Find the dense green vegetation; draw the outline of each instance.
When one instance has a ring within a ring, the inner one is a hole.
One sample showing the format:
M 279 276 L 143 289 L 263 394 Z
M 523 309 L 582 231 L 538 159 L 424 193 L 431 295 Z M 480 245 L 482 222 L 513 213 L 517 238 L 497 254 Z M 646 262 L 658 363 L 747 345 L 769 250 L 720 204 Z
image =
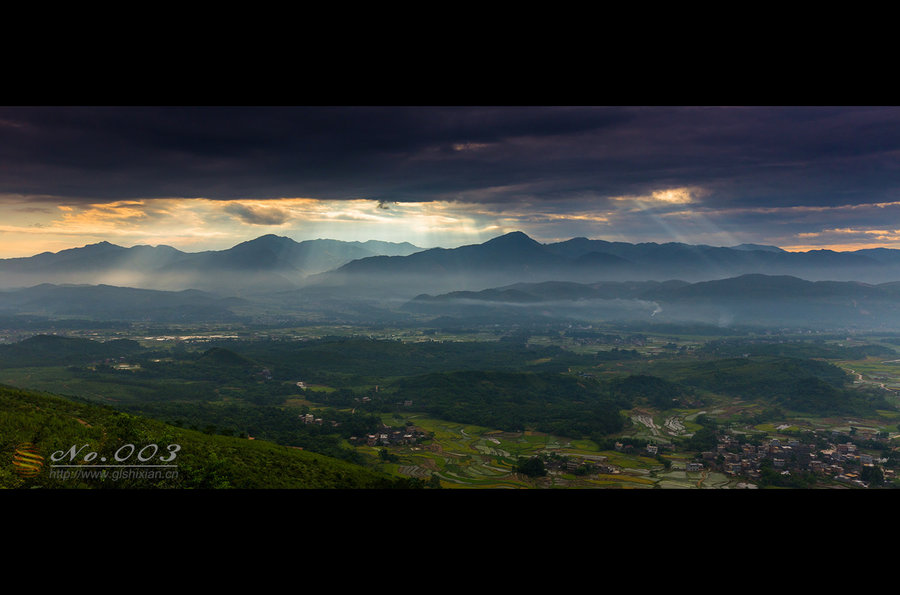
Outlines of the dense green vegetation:
M 363 436 L 377 430 L 382 422 L 376 414 L 359 411 L 355 413 L 331 408 L 316 410 L 315 416 L 324 419 L 323 425 L 303 423 L 298 417 L 310 411 L 308 407 L 292 408 L 267 405 L 260 406 L 236 400 L 222 403 L 210 403 L 158 402 L 139 405 L 130 409 L 158 419 L 170 420 L 173 425 L 194 429 L 210 434 L 245 437 L 249 436 L 289 446 L 299 447 L 332 457 L 362 464 L 362 458 L 357 451 L 346 446 L 345 440 L 353 436 Z
M 528 429 L 574 437 L 587 437 L 597 434 L 606 434 L 622 430 L 624 419 L 618 411 L 631 405 L 629 400 L 620 398 L 599 382 L 590 379 L 558 374 L 490 371 L 461 371 L 446 373 L 437 373 L 404 379 L 394 385 L 393 401 L 411 401 L 416 410 L 422 410 L 434 417 L 490 426 L 509 431 L 520 431 Z
M 100 342 L 87 339 L 50 335 L 38 335 L 12 345 L 0 345 L 0 367 L 54 366 L 59 365 L 81 364 L 93 361 L 128 356 L 142 351 L 140 344 L 132 340 L 122 339 Z
M 11 488 L 45 487 L 50 488 L 365 488 L 418 487 L 418 482 L 394 479 L 359 466 L 269 442 L 206 434 L 177 427 L 94 404 L 80 403 L 48 395 L 0 387 L 0 462 L 0 487 Z M 146 459 L 155 449 L 158 454 L 145 462 L 165 461 L 174 465 L 152 478 L 115 476 L 126 472 L 121 468 L 106 468 L 106 478 L 90 476 L 94 472 L 83 464 L 96 464 L 102 456 L 113 462 L 117 456 L 125 463 L 137 463 L 141 452 Z M 32 444 L 43 459 L 43 467 L 36 477 L 22 477 L 11 462 L 16 449 L 27 443 Z M 76 457 L 66 456 L 57 461 L 79 465 L 80 469 L 63 469 L 58 472 L 69 471 L 69 477 L 57 477 L 51 472 L 52 456 L 56 452 L 69 453 L 73 446 L 79 451 Z M 85 461 L 88 452 L 97 452 L 97 458 Z
M 631 402 L 641 400 L 645 403 L 657 408 L 665 410 L 677 406 L 680 398 L 692 391 L 680 385 L 658 377 L 641 374 L 637 374 L 612 381 L 611 388 L 614 393 L 625 397 Z
M 307 381 L 341 387 L 376 382 L 387 378 L 457 370 L 516 370 L 527 368 L 543 371 L 563 371 L 572 365 L 590 363 L 591 357 L 579 355 L 556 346 L 542 346 L 526 345 L 524 341 L 471 342 L 439 341 L 408 342 L 354 338 L 329 337 L 318 340 L 304 341 L 234 341 L 217 344 L 253 361 L 264 362 L 276 380 L 303 379 Z
M 538 327 L 496 333 L 498 340 L 406 341 L 352 337 L 330 337 L 311 340 L 218 340 L 195 346 L 187 343 L 141 344 L 130 340 L 96 341 L 44 335 L 0 348 L 0 373 L 23 388 L 31 385 L 72 398 L 106 404 L 75 414 L 64 407 L 87 407 L 87 403 L 56 400 L 22 410 L 5 388 L 8 426 L 30 431 L 9 432 L 1 447 L 11 454 L 18 443 L 35 442 L 45 453 L 61 439 L 109 449 L 136 440 L 182 444 L 178 479 L 162 479 L 152 487 L 338 487 L 342 480 L 352 487 L 422 486 L 420 479 L 390 484 L 341 472 L 331 479 L 308 472 L 306 483 L 284 478 L 269 480 L 250 468 L 254 466 L 276 473 L 265 457 L 325 455 L 319 459 L 349 470 L 364 470 L 360 465 L 400 466 L 406 463 L 392 449 L 360 449 L 357 438 L 378 432 L 383 420 L 413 414 L 512 433 L 535 432 L 589 442 L 601 449 L 612 449 L 620 439 L 640 450 L 651 442 L 633 434 L 635 425 L 628 419 L 636 408 L 674 415 L 679 410 L 705 406 L 735 397 L 753 405 L 731 418 L 733 422 L 756 424 L 783 419 L 786 414 L 866 416 L 895 409 L 881 388 L 855 386 L 846 371 L 822 359 L 897 355 L 879 344 L 845 346 L 823 341 L 732 339 L 687 343 L 677 338 L 576 329 L 570 332 Z M 714 451 L 719 431 L 711 420 L 701 415 L 684 437 L 672 440 L 688 452 Z M 540 475 L 525 458 L 507 463 L 526 477 Z M 783 486 L 788 480 L 766 471 L 767 485 Z M 7 484 L 19 486 L 26 480 L 7 470 Z M 307 462 L 288 458 L 284 468 L 298 469 Z M 43 484 L 48 487 L 71 487 L 71 479 Z M 301 417 L 309 412 L 322 422 L 305 424 Z M 138 483 L 118 482 L 113 487 L 148 487 Z M 34 398 L 21 396 L 15 398 L 31 404 Z
M 897 356 L 897 351 L 881 345 L 872 344 L 848 346 L 820 341 L 754 341 L 743 339 L 728 339 L 708 342 L 697 352 L 724 358 L 730 357 L 755 356 L 806 358 L 841 359 L 856 360 L 870 356 L 887 357 Z
M 847 388 L 848 374 L 830 363 L 806 358 L 775 356 L 708 358 L 669 358 L 640 373 L 598 378 L 569 374 L 572 367 L 588 368 L 596 362 L 641 359 L 637 350 L 601 350 L 598 355 L 580 355 L 557 346 L 527 344 L 527 334 L 517 340 L 493 342 L 407 342 L 335 337 L 312 341 L 228 341 L 201 349 L 142 349 L 135 341 L 100 342 L 60 337 L 38 337 L 2 348 L 3 366 L 71 364 L 67 373 L 96 387 L 108 386 L 111 394 L 127 394 L 119 406 L 133 412 L 231 435 L 252 435 L 353 460 L 352 450 L 340 446 L 343 439 L 374 430 L 374 418 L 349 418 L 335 408 L 355 408 L 372 413 L 390 410 L 410 400 L 416 409 L 440 418 L 491 425 L 503 430 L 532 429 L 576 437 L 598 436 L 621 429 L 620 410 L 641 404 L 661 409 L 671 408 L 700 391 L 766 401 L 791 410 L 829 414 L 865 413 L 890 407 L 881 396 Z M 332 408 L 327 417 L 341 425 L 324 429 L 307 427 L 297 421 L 298 410 L 284 408 L 285 400 L 303 393 L 293 385 L 300 379 L 329 385 L 339 390 L 314 397 L 324 406 Z M 755 348 L 766 351 L 842 356 L 848 355 L 848 348 L 816 342 L 758 343 L 729 340 L 706 343 L 701 355 Z M 858 353 L 883 353 L 884 347 L 865 345 Z M 595 338 L 611 342 L 623 341 L 619 335 L 599 334 Z M 376 396 L 371 387 L 379 385 L 388 390 Z M 630 335 L 625 341 L 646 340 L 643 335 Z M 117 361 L 128 361 L 127 369 L 117 369 Z
M 742 357 L 708 360 L 674 360 L 653 364 L 653 373 L 681 385 L 714 393 L 775 404 L 790 410 L 824 415 L 845 414 L 868 415 L 879 409 L 893 409 L 880 392 L 847 387 L 850 377 L 844 370 L 830 363 L 818 360 L 783 357 Z
M 518 462 L 516 468 L 517 472 L 524 474 L 531 477 L 538 477 L 545 476 L 547 473 L 543 461 L 538 457 L 528 457 L 530 458 L 523 459 Z
M 683 446 L 688 449 L 697 452 L 714 451 L 718 443 L 717 423 L 712 419 L 705 415 L 701 415 L 694 421 L 702 426 L 696 432 L 684 441 Z

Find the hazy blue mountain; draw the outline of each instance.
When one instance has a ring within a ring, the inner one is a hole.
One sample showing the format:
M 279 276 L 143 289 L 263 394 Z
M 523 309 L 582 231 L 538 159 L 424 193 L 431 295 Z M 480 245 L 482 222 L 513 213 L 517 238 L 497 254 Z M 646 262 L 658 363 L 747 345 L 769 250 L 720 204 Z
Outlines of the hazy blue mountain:
M 425 291 L 458 290 L 479 290 L 502 282 L 579 281 L 626 276 L 634 272 L 633 263 L 617 255 L 598 251 L 594 240 L 582 240 L 591 244 L 581 248 L 577 239 L 568 248 L 542 244 L 521 232 L 512 232 L 481 243 L 450 249 L 437 248 L 426 250 L 404 257 L 382 257 L 366 258 L 350 262 L 334 271 L 309 278 L 312 283 L 352 288 L 361 284 L 374 293 L 383 288 L 412 295 Z
M 368 240 L 364 242 L 342 242 L 343 244 L 352 245 L 358 245 L 374 254 L 392 256 L 405 256 L 422 250 L 423 249 L 408 242 L 399 242 L 399 243 L 374 240 Z M 336 240 L 312 240 L 311 242 L 336 242 Z
M 882 274 L 884 261 L 863 253 L 842 253 L 825 250 L 792 253 L 773 246 L 746 244 L 731 248 L 677 243 L 644 243 L 634 244 L 577 238 L 564 242 L 547 245 L 547 250 L 573 258 L 594 252 L 619 257 L 632 265 L 629 275 L 650 278 L 678 278 L 696 280 L 727 277 L 747 273 L 788 274 L 821 279 L 825 275 L 837 274 L 843 279 L 850 279 L 859 273 L 870 276 Z
M 623 272 L 628 267 L 634 266 L 632 262 L 628 260 L 615 255 L 601 252 L 590 252 L 578 256 L 574 258 L 572 264 L 578 267 L 591 268 L 602 267 L 610 271 L 618 270 Z
M 451 302 L 457 300 L 471 300 L 475 301 L 537 303 L 607 299 L 630 299 L 639 298 L 652 293 L 656 290 L 663 291 L 667 288 L 678 288 L 691 285 L 685 282 L 673 281 L 663 283 L 654 281 L 642 282 L 606 282 L 587 284 L 568 282 L 551 281 L 536 283 L 519 283 L 498 288 L 491 288 L 479 291 L 456 291 L 434 296 L 426 294 L 418 295 L 415 300 L 425 302 Z
M 736 250 L 753 251 L 757 251 L 778 252 L 776 253 L 786 252 L 786 251 L 776 246 L 755 244 L 751 243 L 743 243 L 729 248 Z
M 381 254 L 408 255 L 421 249 L 411 244 L 375 241 L 355 242 L 321 239 L 298 242 L 286 237 L 265 235 L 225 250 L 187 253 L 168 246 L 136 246 L 128 248 L 105 242 L 53 253 L 48 252 L 25 258 L 0 259 L 0 287 L 22 287 L 44 283 L 67 284 L 101 284 L 171 290 L 194 288 L 213 290 L 227 294 L 240 293 L 248 289 L 270 291 L 292 289 L 307 275 L 334 269 L 352 260 Z
M 26 289 L 0 291 L 0 315 L 22 315 L 128 321 L 179 322 L 234 321 L 240 319 L 233 309 L 246 305 L 245 301 L 238 298 L 222 298 L 198 290 L 166 291 L 98 285 L 65 286 L 44 284 Z
M 875 285 L 857 282 L 819 281 L 813 282 L 790 276 L 775 276 L 756 274 L 748 274 L 732 278 L 692 283 L 676 280 L 671 281 L 574 283 L 566 282 L 521 283 L 478 291 L 459 291 L 433 296 L 425 294 L 417 296 L 416 300 L 437 301 L 450 301 L 456 299 L 495 301 L 504 296 L 518 296 L 521 301 L 533 302 L 568 301 L 592 299 L 649 299 L 680 300 L 731 299 L 744 300 L 767 299 L 781 300 L 796 298 L 810 299 L 827 298 L 900 300 L 900 281 Z
M 423 293 L 445 293 L 451 291 L 477 291 L 520 282 L 565 281 L 582 283 L 604 281 L 639 281 L 677 279 L 693 282 L 729 278 L 747 274 L 784 275 L 813 280 L 884 282 L 900 279 L 900 258 L 892 265 L 893 251 L 880 253 L 828 251 L 788 252 L 774 246 L 746 244 L 732 248 L 676 243 L 645 243 L 635 244 L 578 238 L 556 243 L 542 244 L 520 232 L 512 232 L 485 242 L 452 249 L 434 248 L 406 256 L 381 256 L 354 260 L 333 271 L 309 277 L 309 283 L 320 286 L 342 287 L 349 293 L 363 287 L 372 295 L 391 292 L 409 297 Z
M 69 249 L 54 253 L 46 252 L 30 257 L 0 259 L 0 273 L 50 273 L 78 271 L 94 271 L 129 267 L 142 268 L 156 268 L 175 261 L 187 254 L 169 246 L 162 245 L 154 247 L 143 245 L 126 248 L 105 241 L 78 248 Z
M 857 282 L 818 281 L 813 282 L 786 275 L 776 276 L 754 274 L 749 274 L 731 278 L 697 283 L 675 288 L 659 289 L 648 291 L 644 295 L 651 297 L 664 297 L 668 299 L 697 300 L 723 298 L 744 300 L 763 299 L 785 300 L 795 298 L 816 299 L 820 298 L 881 299 L 895 299 L 900 296 L 890 285 L 873 285 Z
M 349 292 L 364 292 L 369 295 L 398 294 L 410 296 L 439 287 L 445 290 L 483 288 L 487 284 L 495 284 L 500 281 L 538 280 L 548 272 L 570 264 L 566 258 L 548 252 L 543 245 L 521 232 L 512 232 L 480 244 L 467 245 L 452 249 L 436 248 L 425 250 L 406 256 L 377 256 L 352 261 L 333 271 L 309 277 L 309 282 L 320 287 L 344 288 Z
M 512 232 L 480 244 L 468 245 L 453 249 L 435 248 L 418 252 L 408 256 L 381 256 L 356 260 L 340 267 L 337 272 L 346 274 L 379 272 L 404 274 L 411 273 L 420 273 L 464 275 L 472 271 L 491 271 L 513 267 L 518 271 L 523 272 L 543 266 L 561 265 L 565 260 L 547 251 L 544 246 L 521 232 Z
M 210 251 L 187 255 L 167 266 L 166 270 L 188 270 L 194 268 L 236 270 L 272 270 L 303 275 L 329 270 L 356 259 L 384 254 L 391 255 L 407 255 L 422 249 L 407 243 L 399 244 L 379 241 L 351 242 L 327 239 L 320 239 L 297 242 L 289 238 L 268 234 L 221 251 Z
M 900 283 L 868 284 L 857 282 L 809 281 L 790 276 L 750 274 L 732 278 L 693 283 L 678 281 L 661 282 L 545 283 L 523 283 L 477 291 L 461 291 L 435 295 L 421 294 L 406 305 L 407 311 L 439 317 L 492 316 L 498 319 L 513 316 L 533 317 L 538 314 L 548 317 L 594 320 L 652 320 L 662 322 L 699 322 L 724 326 L 735 324 L 754 325 L 771 324 L 818 327 L 900 328 Z
M 858 281 L 873 284 L 900 280 L 900 251 L 884 249 L 843 252 L 823 250 L 788 252 L 773 246 L 746 244 L 731 248 L 677 243 L 631 243 L 579 238 L 544 245 L 521 232 L 511 232 L 477 245 L 422 250 L 408 243 L 352 242 L 323 239 L 300 241 L 269 234 L 223 250 L 188 253 L 167 246 L 123 248 L 107 242 L 26 258 L 0 260 L 0 287 L 29 287 L 43 283 L 105 285 L 165 290 L 200 289 L 226 296 L 249 296 L 299 290 L 326 300 L 335 295 L 344 298 L 411 298 L 418 294 L 481 290 L 519 283 L 556 281 L 582 283 L 679 280 L 695 282 L 732 278 L 747 274 L 791 276 L 812 281 Z
M 883 248 L 876 248 L 872 249 L 865 249 L 854 251 L 853 254 L 863 256 L 885 264 L 896 265 L 900 264 L 900 250 Z

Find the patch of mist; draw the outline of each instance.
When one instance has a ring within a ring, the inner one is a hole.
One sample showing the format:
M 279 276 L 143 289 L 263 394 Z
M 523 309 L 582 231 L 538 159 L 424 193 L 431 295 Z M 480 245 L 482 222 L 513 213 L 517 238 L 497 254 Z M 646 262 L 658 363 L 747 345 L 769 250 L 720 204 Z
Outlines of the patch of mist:
M 539 309 L 587 310 L 612 307 L 646 311 L 648 309 L 655 313 L 663 311 L 657 303 L 644 300 L 620 298 L 606 299 L 560 300 L 530 301 L 499 301 L 470 298 L 454 298 L 433 303 L 437 305 L 457 306 L 481 306 L 517 308 L 524 309 L 530 308 Z
M 735 318 L 733 313 L 729 312 L 720 312 L 717 322 L 717 325 L 722 328 L 726 328 L 730 327 L 733 323 Z

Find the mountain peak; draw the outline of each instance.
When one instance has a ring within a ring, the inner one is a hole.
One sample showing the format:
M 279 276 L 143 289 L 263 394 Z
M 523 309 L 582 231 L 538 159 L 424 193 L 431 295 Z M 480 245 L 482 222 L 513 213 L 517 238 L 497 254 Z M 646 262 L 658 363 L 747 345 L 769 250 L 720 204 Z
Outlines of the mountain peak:
M 242 242 L 225 251 L 238 251 L 249 248 L 282 247 L 287 247 L 299 244 L 292 239 L 284 236 L 280 236 L 273 234 L 265 234 L 254 239 Z
M 540 245 L 540 243 L 531 238 L 526 233 L 519 231 L 513 231 L 487 241 L 482 245 Z
M 748 243 L 744 243 L 734 246 L 732 246 L 731 249 L 746 251 L 755 251 L 778 252 L 786 252 L 779 247 L 771 245 L 764 245 Z
M 122 248 L 122 247 L 104 240 L 93 244 L 87 244 L 82 248 L 89 249 L 95 249 L 118 248 Z M 67 250 L 63 250 L 64 253 Z
M 295 242 L 292 239 L 285 236 L 280 236 L 273 234 L 266 234 L 249 241 L 243 243 L 260 242 Z

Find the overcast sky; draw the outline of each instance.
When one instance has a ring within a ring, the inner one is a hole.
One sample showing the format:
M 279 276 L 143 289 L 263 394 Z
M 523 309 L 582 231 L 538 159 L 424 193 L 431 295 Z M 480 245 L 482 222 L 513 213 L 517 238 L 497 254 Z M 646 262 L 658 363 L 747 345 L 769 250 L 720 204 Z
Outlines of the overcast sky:
M 518 229 L 545 243 L 579 236 L 630 242 L 673 241 L 727 246 L 746 242 L 777 245 L 790 250 L 825 248 L 848 250 L 877 246 L 900 247 L 900 107 L 325 107 L 237 108 L 215 107 L 0 107 L 0 257 L 24 256 L 107 240 L 120 245 L 167 244 L 188 251 L 225 248 L 270 232 L 300 240 L 327 237 L 338 239 L 408 241 L 423 247 L 462 245 Z

